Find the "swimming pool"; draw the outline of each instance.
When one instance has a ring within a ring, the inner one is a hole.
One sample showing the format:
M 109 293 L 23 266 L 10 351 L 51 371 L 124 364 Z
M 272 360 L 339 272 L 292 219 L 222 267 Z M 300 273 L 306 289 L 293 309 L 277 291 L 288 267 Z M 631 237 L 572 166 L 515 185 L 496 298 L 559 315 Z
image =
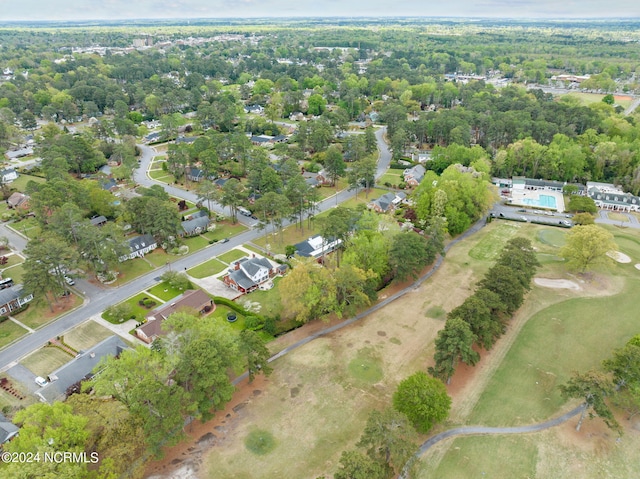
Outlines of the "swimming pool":
M 536 198 L 521 198 L 520 203 L 531 206 L 538 207 L 546 208 L 557 209 L 556 197 L 548 195 L 541 194 Z

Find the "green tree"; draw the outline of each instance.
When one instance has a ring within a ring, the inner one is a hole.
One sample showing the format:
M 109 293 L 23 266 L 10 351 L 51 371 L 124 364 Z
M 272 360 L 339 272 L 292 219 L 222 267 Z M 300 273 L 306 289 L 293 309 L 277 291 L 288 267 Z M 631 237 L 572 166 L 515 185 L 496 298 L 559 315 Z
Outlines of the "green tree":
M 468 323 L 472 332 L 477 338 L 478 343 L 488 350 L 492 347 L 495 342 L 504 332 L 504 325 L 499 317 L 493 315 L 490 307 L 481 299 L 477 295 L 473 295 L 468 298 L 459 306 L 451 311 L 448 316 L 448 319 L 459 318 Z
M 256 374 L 262 373 L 267 377 L 272 371 L 268 361 L 271 356 L 270 352 L 265 345 L 264 341 L 259 334 L 250 330 L 246 329 L 240 332 L 239 339 L 239 349 L 241 357 L 245 358 L 246 363 L 245 366 L 249 375 L 249 382 L 252 382 Z
M 337 294 L 335 280 L 327 268 L 318 268 L 316 262 L 312 260 L 300 260 L 288 275 L 281 280 L 279 288 L 283 309 L 286 313 L 286 317 L 291 318 L 302 323 L 306 322 L 337 310 Z
M 196 192 L 199 201 L 206 201 L 208 210 L 211 211 L 212 209 L 212 202 L 220 201 L 221 194 L 221 190 L 211 181 L 207 179 L 204 179 L 200 182 L 199 182 L 196 188 Z
M 453 318 L 446 321 L 444 329 L 440 330 L 435 341 L 435 353 L 434 357 L 435 363 L 434 367 L 429 367 L 429 373 L 433 376 L 447 383 L 448 384 L 455 371 L 455 369 L 459 361 L 473 366 L 478 362 L 480 358 L 478 353 L 472 348 L 477 338 L 473 333 L 468 323 L 458 318 Z
M 416 435 L 406 416 L 391 408 L 380 411 L 375 410 L 370 412 L 364 431 L 356 447 L 365 448 L 368 456 L 387 471 L 387 477 L 400 473 L 411 460 L 416 447 Z
M 569 201 L 567 209 L 572 212 L 583 213 L 587 213 L 596 214 L 598 210 L 593 199 L 585 196 L 572 195 Z
M 418 432 L 427 433 L 435 424 L 444 420 L 448 417 L 451 405 L 451 399 L 448 395 L 444 384 L 438 379 L 430 377 L 425 373 L 420 371 L 412 375 L 400 382 L 393 396 L 393 405 L 396 410 L 406 415 Z
M 389 252 L 389 264 L 396 277 L 399 281 L 403 281 L 409 278 L 416 279 L 420 271 L 434 260 L 437 252 L 433 244 L 426 238 L 413 232 L 403 232 L 394 236 Z
M 572 220 L 575 225 L 579 225 L 583 226 L 588 225 L 594 225 L 595 223 L 595 219 L 593 214 L 587 213 L 578 213 L 573 216 Z
M 184 273 L 173 271 L 167 271 L 160 276 L 161 280 L 166 283 L 172 288 L 182 291 L 192 288 L 192 284 Z
M 478 287 L 486 289 L 495 293 L 500 297 L 501 301 L 504 306 L 507 313 L 512 314 L 523 304 L 525 288 L 522 284 L 522 279 L 518 272 L 507 266 L 497 264 L 491 268 L 480 282 Z
M 614 387 L 612 381 L 604 374 L 600 372 L 592 370 L 582 374 L 576 373 L 568 380 L 566 384 L 560 385 L 561 394 L 566 398 L 573 398 L 580 399 L 585 401 L 585 407 L 576 426 L 576 430 L 579 431 L 586 412 L 589 411 L 589 416 L 593 418 L 594 414 L 601 418 L 609 428 L 621 433 L 621 429 L 606 401 L 608 397 L 612 396 L 614 392 Z
M 246 193 L 240 181 L 234 178 L 230 178 L 223 186 L 219 202 L 225 207 L 229 207 L 231 211 L 231 216 L 233 224 L 237 222 L 237 210 L 239 206 L 241 206 L 246 197 Z
M 27 453 L 40 454 L 40 461 L 27 462 L 17 461 L 2 468 L 2 476 L 7 477 L 18 477 L 28 479 L 62 477 L 76 479 L 82 479 L 88 477 L 89 472 L 86 463 L 79 461 L 47 461 L 43 459 L 45 453 L 52 454 L 58 452 L 82 453 L 86 451 L 89 433 L 87 429 L 88 419 L 73 413 L 71 406 L 61 402 L 57 402 L 52 405 L 36 403 L 16 413 L 13 421 L 20 426 L 20 434 L 11 441 L 2 446 L 7 453 Z
M 334 479 L 388 479 L 389 475 L 388 470 L 374 460 L 358 451 L 343 451 L 339 463 L 339 468 L 334 474 Z
M 610 232 L 596 225 L 586 225 L 582 226 L 575 226 L 567 234 L 565 246 L 561 249 L 560 253 L 567 261 L 567 265 L 583 274 L 587 269 L 596 264 L 606 262 L 609 258 L 605 255 L 610 251 L 615 251 L 617 247 Z
M 344 160 L 341 152 L 335 145 L 331 145 L 325 153 L 324 162 L 324 168 L 331 180 L 332 185 L 336 186 L 337 180 L 345 174 L 346 168 Z

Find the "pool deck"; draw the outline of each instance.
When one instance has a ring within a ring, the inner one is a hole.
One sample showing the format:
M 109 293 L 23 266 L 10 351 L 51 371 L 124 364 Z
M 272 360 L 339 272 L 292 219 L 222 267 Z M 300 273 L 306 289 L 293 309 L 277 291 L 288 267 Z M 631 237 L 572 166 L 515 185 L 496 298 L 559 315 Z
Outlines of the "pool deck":
M 510 203 L 517 206 L 523 206 L 531 208 L 536 208 L 554 211 L 561 213 L 565 212 L 564 198 L 562 193 L 554 191 L 544 190 L 524 190 L 514 189 L 511 193 Z M 548 206 L 539 200 L 541 196 L 553 198 L 555 202 L 555 206 Z

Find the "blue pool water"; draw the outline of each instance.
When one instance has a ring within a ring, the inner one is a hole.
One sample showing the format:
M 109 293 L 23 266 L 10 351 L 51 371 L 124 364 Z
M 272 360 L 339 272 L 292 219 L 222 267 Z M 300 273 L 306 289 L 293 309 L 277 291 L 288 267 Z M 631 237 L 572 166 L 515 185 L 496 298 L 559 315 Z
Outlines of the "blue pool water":
M 531 206 L 557 209 L 556 199 L 554 196 L 544 195 L 540 194 L 538 199 L 528 198 L 522 198 L 521 203 Z

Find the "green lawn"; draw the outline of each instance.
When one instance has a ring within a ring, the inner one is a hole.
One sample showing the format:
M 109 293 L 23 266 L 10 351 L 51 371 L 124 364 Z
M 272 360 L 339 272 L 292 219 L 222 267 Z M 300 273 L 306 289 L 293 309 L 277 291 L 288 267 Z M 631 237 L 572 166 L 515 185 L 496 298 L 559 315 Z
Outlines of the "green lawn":
M 570 93 L 567 95 L 578 99 L 583 105 L 587 106 L 591 104 L 601 102 L 605 95 L 603 94 L 581 92 L 577 93 Z M 630 96 L 624 95 L 614 95 L 615 103 L 625 108 L 629 107 L 632 100 Z
M 565 245 L 566 239 L 566 231 L 558 228 L 547 228 L 539 231 L 537 238 L 540 242 L 546 245 L 559 248 Z
M 215 258 L 211 258 L 211 259 L 195 267 L 188 270 L 187 273 L 192 276 L 199 279 L 220 273 L 229 266 L 219 261 Z
M 624 223 L 625 222 L 630 222 L 630 220 L 628 216 L 624 214 L 612 212 L 608 212 L 607 215 L 610 220 Z
M 114 285 L 118 286 L 126 283 L 140 276 L 153 270 L 154 269 L 144 258 L 135 258 L 123 262 L 119 264 L 119 275 Z
M 233 249 L 223 254 L 218 256 L 219 260 L 228 264 L 239 259 L 247 256 L 247 253 L 241 250 Z
M 282 234 L 278 233 L 276 235 L 268 234 L 260 237 L 253 241 L 256 245 L 266 249 L 266 245 L 270 244 L 270 251 L 275 254 L 285 254 L 285 245 L 293 245 L 319 233 L 320 229 L 316 222 L 311 223 L 311 228 L 308 228 L 308 221 L 304 222 L 304 231 L 295 225 L 291 225 L 283 230 Z M 259 253 L 264 255 L 264 251 Z M 316 218 L 320 216 L 319 214 Z
M 245 226 L 240 223 L 233 224 L 227 220 L 222 222 L 216 223 L 216 228 L 212 231 L 207 232 L 205 236 L 211 239 L 219 240 L 233 236 L 241 233 L 247 230 Z
M 21 192 L 25 192 L 26 186 L 29 181 L 33 181 L 37 183 L 44 183 L 46 180 L 43 178 L 22 173 L 20 173 L 17 179 L 10 183 L 10 189 Z
M 377 180 L 377 184 L 381 185 L 385 185 L 386 182 L 392 185 L 398 185 L 402 182 L 404 182 L 402 171 L 404 170 L 394 169 L 389 169 L 384 175 Z
M 259 314 L 269 317 L 274 317 L 279 316 L 282 312 L 282 306 L 279 289 L 279 283 L 282 278 L 280 276 L 273 279 L 274 287 L 266 291 L 256 290 L 236 301 L 241 304 L 245 301 L 256 302 L 260 303 L 260 307 Z
M 347 188 L 348 188 L 348 182 L 344 179 L 339 179 L 336 186 L 322 186 L 317 189 L 320 199 L 325 199 L 332 196 L 336 194 L 336 191 L 339 192 Z
M 78 351 L 87 350 L 103 340 L 115 334 L 110 330 L 92 320 L 90 320 L 79 325 L 68 332 L 64 336 L 64 342 L 71 347 Z
M 222 305 L 216 305 L 216 308 L 214 312 L 209 315 L 221 324 L 225 324 L 238 333 L 245 329 L 244 316 L 232 310 L 226 306 Z M 234 322 L 229 322 L 227 319 L 227 315 L 230 311 L 236 314 L 237 320 Z
M 209 245 L 209 239 L 204 235 L 199 235 L 187 238 L 183 238 L 183 243 L 189 247 L 189 252 L 191 253 L 199 250 L 204 248 Z
M 3 265 L 0 266 L 1 269 L 3 270 L 22 263 L 25 261 L 23 257 L 17 254 L 13 254 L 6 256 L 7 258 L 7 263 Z M 0 256 L 4 256 L 1 253 Z
M 21 364 L 38 376 L 46 377 L 51 373 L 71 360 L 74 357 L 56 347 L 43 347 L 30 355 L 20 362 Z
M 469 252 L 469 256 L 475 259 L 486 261 L 493 261 L 498 257 L 507 241 L 518 234 L 520 230 L 519 225 L 503 222 L 493 229 L 476 244 Z
M 161 299 L 166 302 L 184 293 L 184 291 L 174 288 L 164 282 L 162 282 L 147 290 L 152 295 Z
M 36 329 L 75 308 L 81 305 L 83 301 L 82 298 L 72 293 L 70 296 L 63 298 L 57 298 L 57 302 L 52 302 L 53 312 L 47 301 L 37 301 L 38 298 L 31 302 L 26 310 L 14 315 L 15 319 L 33 329 Z
M 361 189 L 358 190 L 357 198 L 352 198 L 340 204 L 342 205 L 340 206 L 352 208 L 360 204 L 367 204 L 371 201 L 389 192 L 388 190 L 380 188 L 371 188 L 368 192 Z
M 18 222 L 14 222 L 11 227 L 31 239 L 37 238 L 40 234 L 41 230 L 35 218 L 27 218 Z
M 6 346 L 15 340 L 21 337 L 27 333 L 27 330 L 26 330 L 12 321 L 6 320 L 0 324 L 0 349 Z
M 174 176 L 167 172 L 162 170 L 148 170 L 149 177 L 155 180 L 167 183 L 174 184 L 175 180 Z
M 145 255 L 144 258 L 147 261 L 151 263 L 156 267 L 161 267 L 166 266 L 167 262 L 175 258 L 175 257 L 167 254 L 164 250 L 160 248 L 156 248 L 155 250 Z
M 2 273 L 4 277 L 11 277 L 14 281 L 14 283 L 21 283 L 24 273 L 24 269 L 21 263 L 20 265 L 14 266 L 10 268 L 3 271 Z
M 143 307 L 138 304 L 138 301 L 149 297 L 146 293 L 141 293 L 128 299 L 123 303 L 128 303 L 131 307 L 132 315 L 134 315 L 137 322 L 143 321 L 145 317 L 150 311 L 159 306 L 159 304 L 157 304 L 152 307 L 148 309 Z M 120 322 L 110 317 L 105 311 L 102 315 L 103 319 L 104 319 L 114 324 L 118 324 Z

